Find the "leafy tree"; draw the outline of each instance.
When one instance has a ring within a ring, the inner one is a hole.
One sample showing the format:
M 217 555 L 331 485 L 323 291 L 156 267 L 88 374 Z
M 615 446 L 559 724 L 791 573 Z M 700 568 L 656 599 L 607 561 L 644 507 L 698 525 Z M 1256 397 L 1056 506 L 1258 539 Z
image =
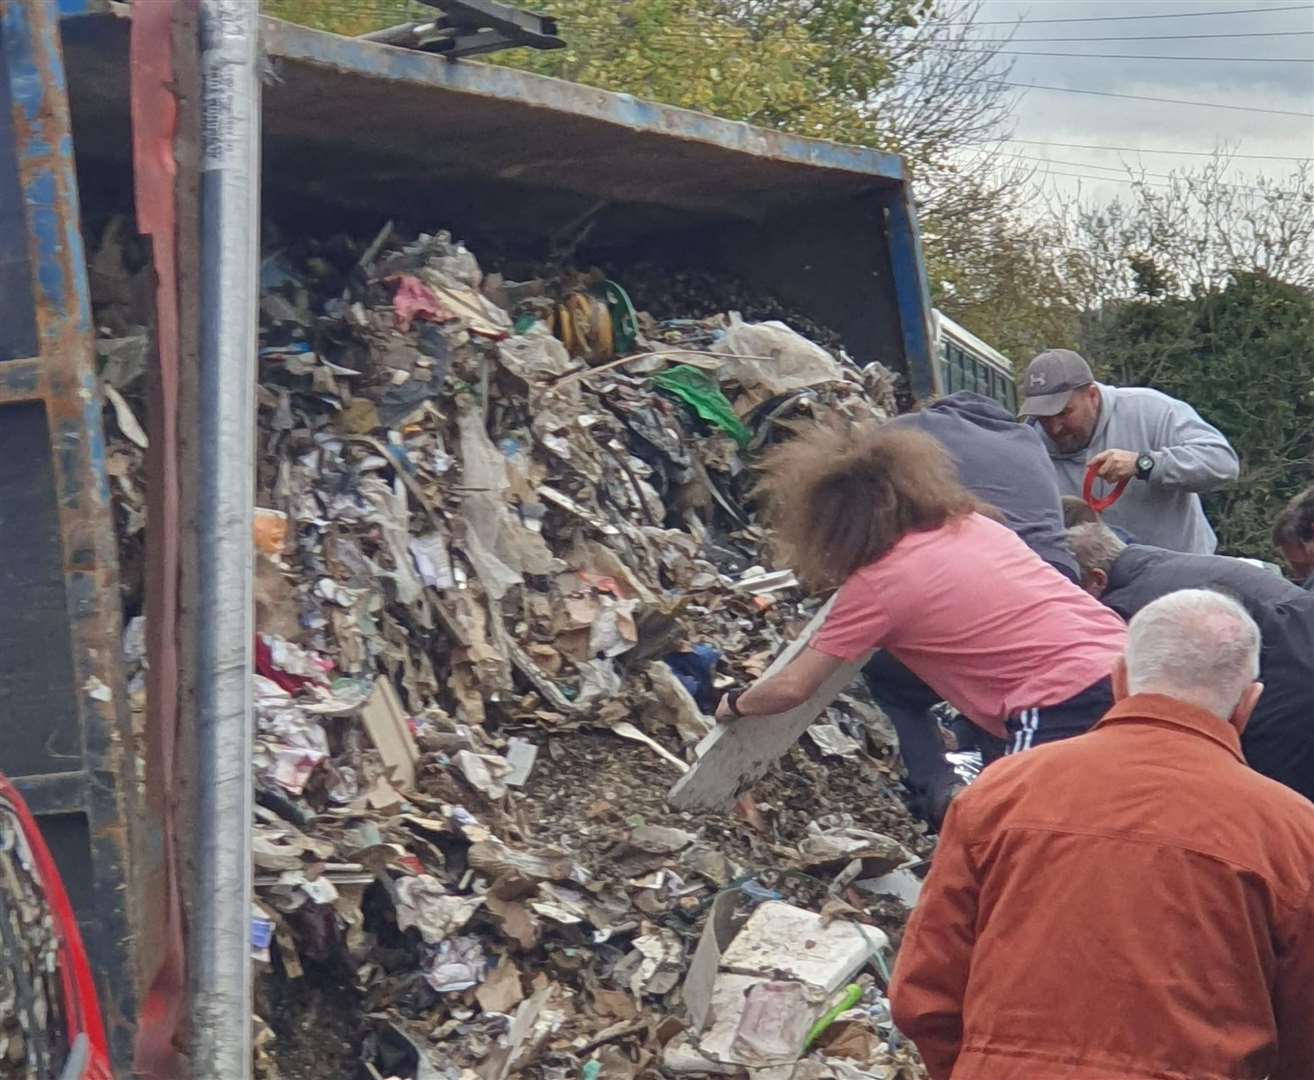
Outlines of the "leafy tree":
M 1152 182 L 1135 170 L 1129 170 L 1131 194 L 1102 205 L 1069 201 L 1055 208 L 1054 219 L 1072 253 L 1072 287 L 1093 310 L 1110 301 L 1137 295 L 1184 295 L 1224 285 L 1238 272 L 1260 271 L 1293 285 L 1314 288 L 1314 173 L 1307 162 L 1283 177 L 1233 175 L 1227 153 L 1220 152 L 1199 169 L 1174 171 L 1163 184 Z
M 1314 298 L 1308 290 L 1254 270 L 1234 272 L 1223 286 L 1198 286 L 1191 295 L 1164 295 L 1157 278 L 1136 298 L 1107 304 L 1087 325 L 1082 346 L 1103 377 L 1118 385 L 1147 385 L 1189 402 L 1228 436 L 1243 462 L 1240 481 L 1206 500 L 1224 552 L 1273 559 L 1269 535 L 1273 519 L 1288 498 L 1314 481 Z

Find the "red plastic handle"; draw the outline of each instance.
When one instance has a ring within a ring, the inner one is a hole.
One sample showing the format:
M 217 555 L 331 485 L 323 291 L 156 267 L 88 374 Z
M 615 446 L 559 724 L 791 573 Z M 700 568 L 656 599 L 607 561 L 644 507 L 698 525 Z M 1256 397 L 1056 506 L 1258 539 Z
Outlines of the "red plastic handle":
M 1088 506 L 1097 513 L 1101 513 L 1111 507 L 1123 493 L 1130 481 L 1130 477 L 1125 477 L 1115 485 L 1109 493 L 1099 498 L 1095 498 L 1093 492 L 1094 483 L 1097 476 L 1096 466 L 1092 464 L 1087 467 L 1083 484 L 1083 499 Z

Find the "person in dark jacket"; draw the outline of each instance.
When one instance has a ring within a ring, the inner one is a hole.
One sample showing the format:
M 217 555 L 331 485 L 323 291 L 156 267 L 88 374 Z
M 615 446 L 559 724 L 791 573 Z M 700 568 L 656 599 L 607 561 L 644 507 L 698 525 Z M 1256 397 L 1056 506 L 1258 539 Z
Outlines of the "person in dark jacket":
M 1007 526 L 1048 564 L 1075 584 L 1080 580 L 1078 566 L 1066 540 L 1058 482 L 1039 434 L 1016 420 L 1006 409 L 987 397 L 964 391 L 940 399 L 920 410 L 889 421 L 895 428 L 916 429 L 933 437 L 948 450 L 964 487 L 976 498 L 998 510 Z M 962 785 L 945 755 L 945 747 L 931 711 L 942 696 L 886 652 L 878 652 L 863 670 L 868 686 L 896 729 L 915 809 L 937 827 L 951 797 Z M 953 727 L 960 747 L 979 747 L 988 758 L 1002 752 L 1002 746 L 968 721 L 960 720 Z
M 1251 563 L 1230 557 L 1181 553 L 1142 545 L 1125 545 L 1104 526 L 1085 524 L 1070 529 L 1068 535 L 1083 574 L 1083 587 L 1127 620 L 1158 598 L 1181 589 L 1210 589 L 1229 595 L 1240 603 L 1260 627 L 1262 638 L 1260 678 L 1266 688 L 1241 740 L 1247 762 L 1258 771 L 1314 801 L 1314 595 Z
M 1283 510 L 1275 523 L 1273 537 L 1275 545 L 1280 549 L 1298 580 L 1302 582 L 1304 589 L 1314 591 L 1314 485 L 1294 497 Z

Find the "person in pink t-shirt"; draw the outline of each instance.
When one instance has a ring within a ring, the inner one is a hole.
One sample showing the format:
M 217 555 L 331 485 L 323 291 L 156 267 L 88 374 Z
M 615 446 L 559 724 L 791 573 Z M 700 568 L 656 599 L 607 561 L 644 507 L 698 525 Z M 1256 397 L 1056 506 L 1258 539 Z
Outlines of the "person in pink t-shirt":
M 870 424 L 844 428 L 816 425 L 775 449 L 768 458 L 760 490 L 781 556 L 806 585 L 818 590 L 839 586 L 837 597 L 821 629 L 786 668 L 722 699 L 716 717 L 723 722 L 783 712 L 804 703 L 841 664 L 883 648 L 975 723 L 1007 740 L 1010 753 L 1085 732 L 1113 705 L 1110 675 L 1126 644 L 1124 621 L 1038 557 L 960 484 L 952 459 L 936 440 L 918 431 Z

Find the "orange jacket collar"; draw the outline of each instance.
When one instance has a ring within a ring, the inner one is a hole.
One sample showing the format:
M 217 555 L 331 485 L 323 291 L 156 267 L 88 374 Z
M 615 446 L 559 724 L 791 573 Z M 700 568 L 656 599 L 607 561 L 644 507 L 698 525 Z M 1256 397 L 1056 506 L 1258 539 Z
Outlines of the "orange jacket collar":
M 1174 726 L 1211 740 L 1228 750 L 1236 759 L 1244 764 L 1245 760 L 1241 750 L 1239 734 L 1231 724 L 1202 708 L 1182 702 L 1162 694 L 1144 693 L 1130 696 L 1117 703 L 1095 726 L 1099 727 L 1119 723 L 1141 723 Z

